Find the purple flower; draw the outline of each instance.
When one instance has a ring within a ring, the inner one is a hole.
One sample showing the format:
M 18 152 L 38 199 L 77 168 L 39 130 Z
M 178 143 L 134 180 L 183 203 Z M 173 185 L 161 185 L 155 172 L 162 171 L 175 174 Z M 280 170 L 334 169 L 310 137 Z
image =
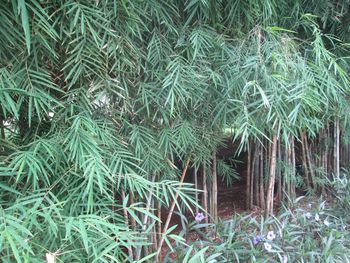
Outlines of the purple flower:
M 204 213 L 197 213 L 197 215 L 195 216 L 195 220 L 198 224 L 199 223 L 206 217 L 202 214 Z
M 254 246 L 258 245 L 260 241 L 261 243 L 262 239 L 260 236 L 255 236 L 257 237 L 254 237 L 252 242 Z

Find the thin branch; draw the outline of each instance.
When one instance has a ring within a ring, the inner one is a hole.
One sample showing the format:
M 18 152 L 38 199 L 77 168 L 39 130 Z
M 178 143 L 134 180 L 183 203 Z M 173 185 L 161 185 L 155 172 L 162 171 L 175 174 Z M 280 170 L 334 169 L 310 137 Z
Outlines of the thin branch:
M 161 259 L 160 256 L 160 252 L 162 248 L 162 246 L 164 242 L 164 236 L 167 230 L 168 230 L 169 224 L 171 220 L 174 210 L 176 202 L 177 199 L 179 195 L 178 192 L 177 192 L 173 201 L 171 205 L 169 213 L 165 224 L 163 230 L 161 238 L 159 243 L 158 254 L 158 261 L 159 263 Z M 179 187 L 181 187 L 184 181 L 188 167 L 190 162 L 190 158 L 187 159 L 187 160 L 184 168 L 182 174 L 180 181 Z

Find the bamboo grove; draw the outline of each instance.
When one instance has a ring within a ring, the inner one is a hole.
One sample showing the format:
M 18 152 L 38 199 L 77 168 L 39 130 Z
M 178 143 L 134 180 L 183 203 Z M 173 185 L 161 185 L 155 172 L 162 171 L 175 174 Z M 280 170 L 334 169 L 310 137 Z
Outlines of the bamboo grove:
M 228 136 L 240 144 L 238 152 L 247 152 L 246 193 L 247 209 L 258 205 L 270 215 L 278 204 L 291 202 L 300 191 L 327 194 L 326 184 L 334 176 L 340 177 L 349 164 L 349 29 L 349 0 L 245 0 L 178 0 L 170 1 L 106 0 L 102 1 L 62 0 L 1 0 L 0 5 L 0 189 L 0 250 L 2 262 L 41 262 L 46 258 L 47 262 L 144 262 L 159 257 L 162 247 L 171 246 L 173 240 L 181 241 L 170 222 L 173 215 L 204 211 L 207 222 L 217 222 L 217 182 L 225 174 L 232 177 L 232 169 L 215 154 Z M 186 182 L 185 176 L 195 176 L 195 185 Z M 168 211 L 164 220 L 161 211 Z

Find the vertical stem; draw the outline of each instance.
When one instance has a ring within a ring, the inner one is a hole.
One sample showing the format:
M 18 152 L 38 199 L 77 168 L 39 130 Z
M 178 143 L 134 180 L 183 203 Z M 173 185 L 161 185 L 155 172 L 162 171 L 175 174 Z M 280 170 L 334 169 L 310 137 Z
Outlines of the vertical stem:
M 344 162 L 344 166 L 348 166 L 349 162 L 349 141 L 347 140 L 345 147 L 345 151 Z
M 276 200 L 279 204 L 282 198 L 282 175 L 280 165 L 277 168 L 277 176 L 278 180 L 277 189 L 277 198 Z M 282 159 L 281 152 L 281 144 L 279 140 L 277 142 L 277 159 L 281 160 Z
M 198 184 L 198 169 L 196 166 L 194 172 L 195 188 L 196 190 L 195 194 L 195 198 L 196 204 L 200 204 L 199 203 L 198 193 L 197 190 L 199 189 Z M 195 210 L 196 210 L 196 214 L 200 213 L 199 212 L 199 210 L 198 205 L 196 205 Z
M 157 224 L 154 224 L 153 230 L 152 231 L 153 247 L 153 251 L 157 251 L 158 247 L 158 243 L 157 230 Z M 152 207 L 153 211 L 156 211 L 156 202 L 153 198 L 152 200 Z M 161 220 L 161 218 L 157 218 L 159 219 L 160 222 Z
M 251 205 L 250 207 L 251 201 L 251 196 L 250 192 L 251 188 L 251 154 L 250 143 L 248 143 L 247 156 L 248 154 L 247 163 L 247 167 L 246 172 L 247 170 L 246 179 L 246 207 L 247 209 L 251 209 Z
M 275 183 L 276 167 L 276 162 L 277 142 L 277 133 L 278 132 L 274 131 L 273 138 L 271 154 L 270 167 L 269 178 L 267 191 L 266 202 L 266 207 L 265 214 L 266 216 L 274 214 L 273 213 L 273 208 L 274 188 Z
M 328 163 L 329 161 L 328 156 L 329 152 L 328 147 L 329 131 L 329 125 L 328 122 L 326 126 L 325 137 L 326 137 L 325 144 L 325 158 L 324 156 L 325 160 L 324 162 L 325 164 L 325 172 L 326 176 L 328 175 L 329 167 Z
M 5 136 L 4 121 L 1 110 L 0 113 L 0 125 L 1 137 L 5 142 L 6 137 Z
M 336 142 L 336 146 L 335 151 L 336 149 L 335 156 L 335 171 L 337 176 L 340 176 L 340 131 L 339 118 L 337 118 L 335 124 Z
M 202 168 L 203 184 L 203 207 L 206 213 L 208 213 L 208 189 L 207 185 L 206 170 L 206 165 L 204 161 Z M 208 216 L 206 216 L 205 219 L 205 223 L 207 224 L 209 223 Z
M 207 183 L 208 199 L 208 203 L 209 213 L 210 217 L 209 222 L 212 222 L 213 220 L 214 211 L 213 210 L 213 202 L 212 187 L 213 189 L 212 185 L 213 181 L 212 183 L 212 177 L 210 178 L 209 176 Z M 210 167 L 207 169 L 211 169 Z M 211 170 L 210 174 L 212 172 Z
M 327 170 L 326 167 L 327 167 L 326 162 L 326 154 L 327 156 L 326 147 L 326 142 L 327 138 L 326 129 L 324 128 L 322 128 L 320 132 L 320 140 L 319 145 L 320 143 L 320 162 L 319 166 L 322 168 L 320 174 L 322 176 L 324 176 L 324 172 L 325 174 Z M 321 188 L 320 189 L 322 193 L 322 196 L 325 192 L 324 187 L 324 184 L 321 184 Z
M 213 217 L 215 224 L 218 220 L 218 211 L 217 204 L 218 206 L 217 199 L 217 195 L 218 191 L 217 184 L 217 161 L 216 152 L 214 151 L 212 158 L 213 159 L 212 168 L 212 194 L 213 200 L 212 204 L 213 208 Z
M 161 250 L 164 242 L 164 236 L 168 229 L 170 221 L 172 217 L 177 199 L 179 195 L 178 192 L 177 192 L 172 203 L 170 207 L 169 213 L 163 229 L 161 238 L 159 243 L 158 254 L 158 262 L 161 262 L 160 253 Z M 186 175 L 190 160 L 190 158 L 188 158 L 184 167 L 181 178 L 179 183 L 179 187 L 181 187 L 184 181 Z
M 137 229 L 136 228 L 136 221 L 134 217 L 131 217 L 131 225 L 133 230 Z M 133 205 L 134 203 L 134 197 L 133 192 L 130 192 L 129 196 L 130 198 L 130 205 Z
M 294 137 L 291 137 L 291 173 L 290 177 L 291 187 L 291 197 L 293 201 L 296 197 L 295 189 L 296 173 L 296 164 L 295 147 L 295 141 Z
M 342 166 L 345 167 L 347 166 L 348 160 L 347 162 L 348 158 L 348 154 L 347 156 L 348 152 L 348 143 L 349 143 L 346 139 L 346 144 L 344 144 L 344 149 L 343 158 L 343 162 Z
M 264 146 L 261 142 L 260 146 L 259 161 L 260 166 L 259 177 L 259 199 L 260 206 L 264 211 L 265 207 L 265 201 L 264 176 Z
M 283 197 L 282 199 L 284 202 L 288 200 L 287 196 L 289 196 L 289 189 L 290 183 L 289 185 L 290 175 L 290 150 L 291 146 L 289 142 L 285 142 L 284 151 L 284 168 L 283 179 L 282 183 Z
M 162 205 L 160 201 L 157 202 L 158 206 L 157 212 L 157 216 L 160 220 L 157 223 L 157 234 L 158 240 L 157 238 L 158 242 L 157 241 L 158 245 L 160 240 L 161 239 L 162 227 L 162 220 L 161 218 L 162 214 L 161 216 Z
M 308 168 L 307 162 L 307 158 L 306 156 L 307 154 L 305 146 L 305 137 L 304 132 L 300 132 L 302 141 L 302 153 L 303 165 L 305 173 L 305 177 L 306 183 L 307 188 L 310 189 L 309 173 Z
M 129 222 L 127 209 L 124 206 L 123 210 L 124 220 L 125 225 L 128 226 L 129 226 Z M 133 254 L 132 247 L 130 246 L 127 247 L 128 251 L 128 254 L 129 258 L 131 261 L 132 263 L 133 259 Z M 125 192 L 124 190 L 121 190 L 122 203 L 124 203 L 125 197 L 126 199 Z
M 253 206 L 254 202 L 254 196 L 255 192 L 254 190 L 256 187 L 254 183 L 255 179 L 255 169 L 256 155 L 257 151 L 256 148 L 258 147 L 254 147 L 255 149 L 254 148 L 253 160 L 251 162 L 251 171 L 250 182 L 251 180 L 250 187 L 250 205 L 249 203 L 250 210 Z
M 159 220 L 158 219 L 157 226 L 157 244 L 158 246 L 161 238 L 162 228 L 162 202 L 159 200 L 158 199 L 156 203 L 157 207 L 157 216 Z M 159 173 L 156 180 L 159 182 L 161 177 Z
M 344 167 L 344 158 L 345 148 L 345 144 L 339 142 L 340 150 L 340 167 Z M 341 134 L 341 130 L 339 128 L 339 133 Z M 341 136 L 340 134 L 340 136 L 339 141 L 341 137 Z
M 288 175 L 287 188 L 288 188 L 287 193 L 288 197 L 287 195 L 288 204 L 290 204 L 292 199 L 293 199 L 294 183 L 295 178 L 294 175 L 293 153 L 294 151 L 294 138 L 292 137 L 290 137 L 289 146 L 287 149 L 287 153 L 288 157 L 287 156 L 288 162 Z
M 309 167 L 310 177 L 309 179 L 310 187 L 313 188 L 315 187 L 313 183 L 313 181 L 315 177 L 314 167 L 312 163 L 312 158 L 311 149 L 310 149 L 306 134 L 307 133 L 304 133 L 305 139 L 304 137 L 305 145 L 305 149 L 308 165 Z
M 336 126 L 336 121 L 334 121 L 333 126 L 333 173 L 336 174 L 336 172 L 337 168 L 336 170 L 337 164 L 336 166 L 337 160 L 337 135 L 336 128 L 337 124 Z
M 255 148 L 255 151 L 253 159 L 253 171 L 252 171 L 254 183 L 253 181 L 253 189 L 254 201 L 253 203 L 259 207 L 260 207 L 259 198 L 259 158 L 260 144 L 257 144 Z

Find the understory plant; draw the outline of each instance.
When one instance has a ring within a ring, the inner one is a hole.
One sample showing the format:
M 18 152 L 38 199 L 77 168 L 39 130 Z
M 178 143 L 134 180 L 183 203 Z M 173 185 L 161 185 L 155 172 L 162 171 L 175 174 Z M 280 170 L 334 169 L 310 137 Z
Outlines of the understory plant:
M 235 214 L 231 219 L 223 221 L 215 225 L 209 225 L 192 221 L 188 226 L 188 231 L 182 233 L 185 237 L 195 239 L 185 245 L 178 244 L 178 248 L 171 253 L 165 262 L 188 262 L 195 250 L 201 255 L 196 262 L 279 262 L 283 263 L 292 262 L 350 262 L 350 232 L 349 217 L 345 214 L 339 215 L 337 203 L 331 203 L 314 199 L 309 202 L 301 202 L 301 197 L 291 208 L 283 207 L 278 215 L 265 218 L 259 215 L 245 214 Z

